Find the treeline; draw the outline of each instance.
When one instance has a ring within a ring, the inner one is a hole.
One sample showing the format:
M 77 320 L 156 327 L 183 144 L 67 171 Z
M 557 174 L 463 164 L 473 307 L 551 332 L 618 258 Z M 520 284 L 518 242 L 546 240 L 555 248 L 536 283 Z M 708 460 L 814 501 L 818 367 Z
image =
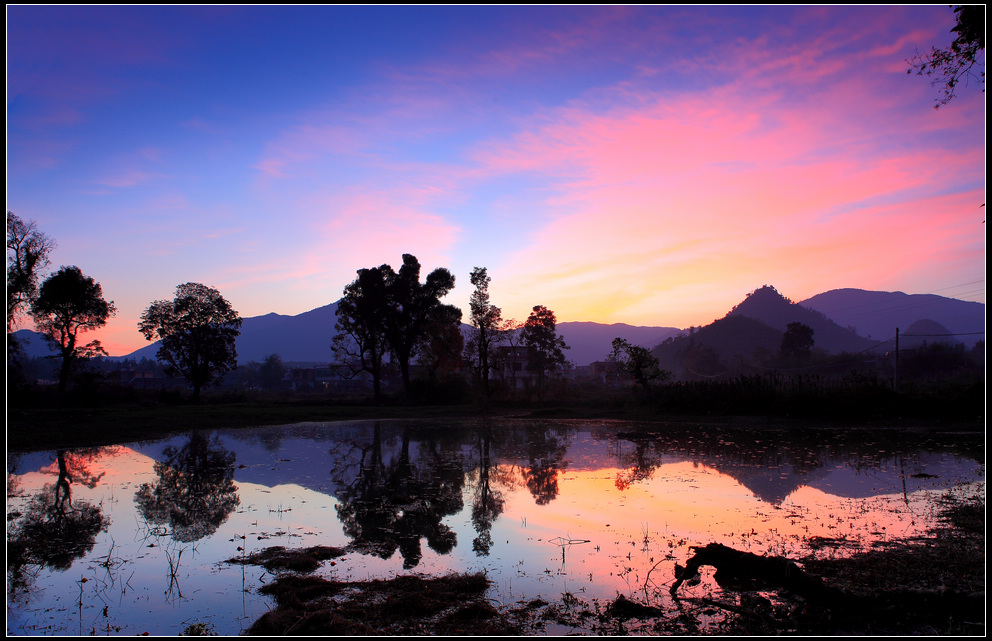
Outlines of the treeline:
M 33 380 L 54 380 L 61 397 L 73 379 L 78 395 L 136 396 L 118 390 L 125 386 L 156 390 L 158 399 L 179 400 L 188 389 L 194 402 L 208 386 L 235 393 L 306 391 L 337 399 L 370 396 L 372 401 L 442 404 L 479 403 L 482 407 L 531 401 L 577 405 L 627 406 L 681 413 L 812 415 L 898 413 L 908 394 L 961 400 L 970 409 L 975 384 L 984 388 L 984 342 L 971 351 L 936 343 L 891 356 L 829 355 L 816 351 L 813 330 L 800 322 L 788 325 L 777 354 L 767 353 L 761 365 L 725 362 L 692 332 L 650 350 L 617 337 L 604 361 L 582 371 L 569 366 L 553 310 L 537 304 L 523 323 L 504 316 L 489 294 L 491 280 L 484 266 L 472 269 L 468 332 L 462 333 L 463 310 L 441 301 L 455 287 L 455 275 L 438 267 L 421 280 L 421 265 L 415 256 L 406 253 L 398 270 L 387 264 L 357 270 L 355 279 L 344 288 L 335 325 L 326 331 L 337 361 L 317 372 L 293 368 L 273 353 L 261 363 L 238 364 L 236 349 L 242 318 L 217 290 L 198 283 L 179 284 L 172 299 L 153 301 L 142 315 L 137 329 L 150 341 L 161 341 L 156 361 L 122 362 L 107 360 L 98 340 L 83 344 L 82 334 L 104 326 L 117 309 L 103 298 L 101 287 L 75 267 L 63 267 L 39 284 L 55 241 L 8 211 L 7 226 L 8 258 L 8 397 L 27 394 Z M 12 332 L 19 319 L 30 316 L 57 353 L 53 360 L 25 358 Z

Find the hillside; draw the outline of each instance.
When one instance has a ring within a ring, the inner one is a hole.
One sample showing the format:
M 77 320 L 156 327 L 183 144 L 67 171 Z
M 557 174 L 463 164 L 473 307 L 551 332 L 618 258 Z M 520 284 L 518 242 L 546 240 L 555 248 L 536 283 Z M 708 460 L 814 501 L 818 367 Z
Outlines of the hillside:
M 845 288 L 833 290 L 816 295 L 799 304 L 822 313 L 842 326 L 852 326 L 860 335 L 868 337 L 877 342 L 893 338 L 897 327 L 904 333 L 912 323 L 921 320 L 929 320 L 944 326 L 969 348 L 984 338 L 985 320 L 985 304 L 954 299 L 931 294 L 910 294 Z
M 830 353 L 851 352 L 859 352 L 870 348 L 875 344 L 868 338 L 860 336 L 851 329 L 841 326 L 820 312 L 790 301 L 770 286 L 764 286 L 749 295 L 729 312 L 728 316 L 743 316 L 755 319 L 781 332 L 785 331 L 790 322 L 799 322 L 813 328 L 815 346 Z
M 869 339 L 859 336 L 851 329 L 841 327 L 821 313 L 791 302 L 771 286 L 764 286 L 750 294 L 724 317 L 708 325 L 667 340 L 652 350 L 663 368 L 673 372 L 679 378 L 702 378 L 731 374 L 762 372 L 774 368 L 780 351 L 783 334 L 790 323 L 799 322 L 813 328 L 814 350 L 829 353 L 869 351 L 875 345 Z

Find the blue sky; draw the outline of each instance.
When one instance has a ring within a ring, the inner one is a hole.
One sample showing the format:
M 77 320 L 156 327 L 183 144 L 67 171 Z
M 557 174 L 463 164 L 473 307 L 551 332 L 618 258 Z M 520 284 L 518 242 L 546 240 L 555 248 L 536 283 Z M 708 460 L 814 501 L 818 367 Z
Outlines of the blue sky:
M 949 44 L 954 14 L 944 5 L 917 7 L 7 7 L 7 207 L 58 241 L 52 267 L 74 264 L 99 281 L 120 312 L 99 337 L 114 355 L 142 346 L 136 320 L 152 300 L 170 297 L 178 284 L 194 280 L 218 288 L 244 316 L 299 313 L 335 301 L 360 267 L 400 263 L 403 252 L 415 254 L 427 270 L 448 266 L 459 284 L 447 301 L 466 309 L 473 266 L 489 268 L 493 302 L 521 321 L 535 304 L 547 305 L 563 320 L 685 327 L 709 323 L 764 283 L 797 300 L 839 287 L 938 293 L 985 302 L 985 95 L 971 85 L 947 106 L 933 110 L 937 89 L 905 69 L 916 51 Z

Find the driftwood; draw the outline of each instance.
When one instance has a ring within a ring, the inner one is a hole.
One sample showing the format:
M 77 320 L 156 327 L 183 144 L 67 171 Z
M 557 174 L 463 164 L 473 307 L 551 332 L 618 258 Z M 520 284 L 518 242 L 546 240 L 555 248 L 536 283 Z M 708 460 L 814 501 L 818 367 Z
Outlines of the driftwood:
M 694 553 L 684 569 L 676 565 L 676 580 L 670 588 L 671 595 L 677 599 L 677 590 L 687 580 L 697 575 L 699 567 L 709 565 L 717 569 L 714 578 L 723 588 L 752 589 L 759 587 L 777 587 L 784 588 L 805 599 L 807 603 L 834 613 L 838 620 L 857 621 L 876 621 L 880 618 L 912 618 L 939 614 L 965 621 L 981 621 L 984 628 L 985 594 L 981 593 L 958 592 L 951 589 L 928 590 L 908 588 L 854 592 L 826 584 L 818 577 L 807 573 L 793 561 L 783 557 L 763 556 L 741 551 L 716 543 L 703 546 L 694 546 L 690 548 Z
M 736 585 L 743 581 L 757 582 L 765 585 L 783 587 L 808 598 L 824 598 L 829 590 L 819 578 L 807 574 L 795 562 L 783 557 L 767 557 L 741 551 L 716 543 L 712 543 L 706 546 L 694 546 L 690 548 L 695 554 L 688 560 L 686 568 L 676 568 L 676 580 L 669 590 L 674 597 L 684 581 L 696 575 L 701 566 L 706 565 L 715 567 L 717 571 L 714 577 L 721 586 Z

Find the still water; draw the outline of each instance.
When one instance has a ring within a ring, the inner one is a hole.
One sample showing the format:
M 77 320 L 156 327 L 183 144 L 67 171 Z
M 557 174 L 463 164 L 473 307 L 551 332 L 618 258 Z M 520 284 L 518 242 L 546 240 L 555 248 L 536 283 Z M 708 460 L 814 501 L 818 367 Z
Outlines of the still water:
M 551 602 L 573 597 L 606 603 L 619 594 L 659 604 L 673 580 L 675 562 L 686 563 L 690 546 L 718 542 L 746 551 L 793 556 L 849 554 L 881 543 L 916 536 L 935 524 L 938 499 L 948 492 L 984 491 L 984 453 L 981 435 L 936 435 L 888 430 L 733 430 L 710 426 L 643 424 L 627 421 L 400 421 L 311 423 L 252 429 L 191 433 L 164 440 L 85 450 L 7 455 L 7 631 L 9 635 L 177 634 L 195 623 L 209 624 L 217 634 L 239 634 L 275 604 L 256 590 L 274 577 L 263 568 L 226 562 L 272 546 L 300 548 L 316 545 L 347 547 L 349 553 L 326 564 L 316 573 L 340 580 L 387 578 L 406 573 L 436 575 L 456 571 L 485 571 L 493 583 L 488 597 L 503 607 L 538 598 Z M 718 590 L 707 577 L 690 591 Z

